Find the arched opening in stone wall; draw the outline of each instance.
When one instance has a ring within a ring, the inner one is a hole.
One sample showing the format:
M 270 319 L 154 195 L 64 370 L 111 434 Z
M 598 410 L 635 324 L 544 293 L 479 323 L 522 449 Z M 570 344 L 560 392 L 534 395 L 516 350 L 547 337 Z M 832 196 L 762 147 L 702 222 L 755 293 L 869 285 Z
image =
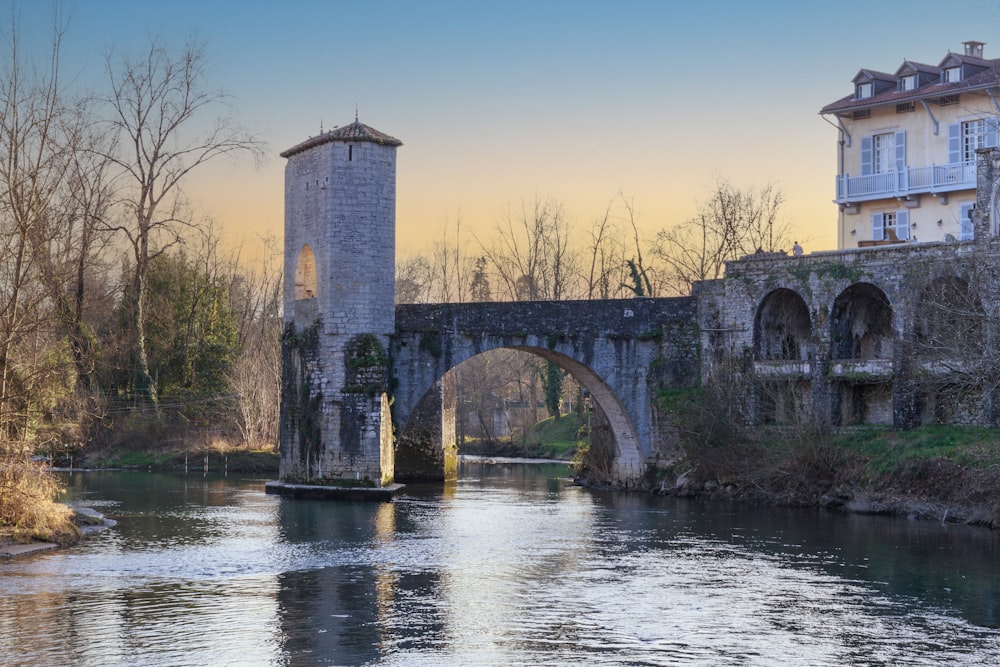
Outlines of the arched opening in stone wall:
M 914 316 L 913 363 L 917 366 L 911 374 L 917 419 L 923 424 L 944 423 L 981 423 L 983 416 L 982 392 L 984 377 L 993 375 L 992 369 L 983 367 L 984 353 L 983 335 L 985 311 L 978 296 L 966 280 L 953 275 L 934 278 L 922 289 Z
M 892 325 L 893 311 L 888 299 L 878 287 L 868 283 L 857 283 L 844 290 L 835 300 L 831 315 L 831 355 L 833 359 L 854 360 L 891 359 L 893 355 L 894 335 Z
M 305 243 L 300 252 L 296 264 L 295 276 L 294 295 L 295 300 L 309 299 L 316 298 L 318 294 L 318 282 L 316 261 L 313 251 L 309 245 Z
M 979 357 L 982 353 L 982 332 L 985 313 L 978 296 L 973 293 L 965 280 L 956 276 L 943 276 L 930 281 L 922 291 L 915 314 L 914 325 L 915 352 L 923 358 Z
M 551 418 L 547 411 L 544 381 L 532 390 L 523 374 L 530 373 L 539 378 L 549 372 L 547 362 L 551 362 L 568 376 L 561 399 L 562 425 L 567 437 L 582 438 L 588 442 L 595 465 L 607 468 L 596 472 L 606 474 L 608 479 L 638 478 L 642 471 L 643 463 L 637 431 L 625 408 L 613 391 L 594 371 L 576 360 L 551 350 L 527 346 L 512 346 L 486 351 L 458 364 L 424 394 L 398 431 L 395 455 L 395 478 L 400 481 L 439 479 L 448 462 L 446 448 L 452 440 L 461 453 L 463 443 L 487 438 L 510 442 L 512 454 L 521 455 L 525 437 L 534 437 L 530 431 L 538 422 L 543 427 Z M 524 369 L 514 356 L 533 360 L 534 368 Z M 461 385 L 466 385 L 466 391 L 455 391 Z
M 754 324 L 754 344 L 758 360 L 808 360 L 809 345 L 812 335 L 812 325 L 807 306 L 801 296 L 793 290 L 782 288 L 770 292 L 762 301 L 757 311 Z
M 890 425 L 894 423 L 893 404 L 893 360 L 896 341 L 893 326 L 893 310 L 884 292 L 870 283 L 857 283 L 844 290 L 835 300 L 831 314 L 831 373 L 834 380 L 834 396 L 838 399 L 834 406 L 834 422 L 843 425 Z

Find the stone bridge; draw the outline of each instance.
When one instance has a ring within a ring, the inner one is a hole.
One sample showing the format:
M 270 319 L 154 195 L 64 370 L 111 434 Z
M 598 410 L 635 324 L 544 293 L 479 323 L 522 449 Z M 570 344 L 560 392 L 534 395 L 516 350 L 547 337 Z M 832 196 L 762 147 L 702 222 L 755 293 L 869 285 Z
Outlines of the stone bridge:
M 613 477 L 627 485 L 640 477 L 644 466 L 665 440 L 653 412 L 657 386 L 690 387 L 697 383 L 699 358 L 695 300 L 689 297 L 669 299 L 406 305 L 396 307 L 396 331 L 389 348 L 393 421 L 397 431 L 395 478 L 401 480 L 439 478 L 451 468 L 455 453 L 455 366 L 479 354 L 502 347 L 532 353 L 567 370 L 589 393 L 602 417 L 613 454 Z
M 728 264 L 725 279 L 697 284 L 690 298 L 605 301 L 453 304 L 394 306 L 395 152 L 401 141 L 356 122 L 308 139 L 281 154 L 287 158 L 280 439 L 282 482 L 387 484 L 395 479 L 442 478 L 455 455 L 455 366 L 478 354 L 501 347 L 531 352 L 568 370 L 593 397 L 606 430 L 608 481 L 634 485 L 646 466 L 670 450 L 669 425 L 658 423 L 654 403 L 656 388 L 707 386 L 720 390 L 720 407 L 753 423 L 808 424 L 828 428 L 866 424 L 902 427 L 931 422 L 1000 423 L 1000 271 L 1000 230 L 996 223 L 1000 186 L 1000 149 L 980 149 L 973 241 L 899 244 L 790 257 L 782 253 L 754 255 Z

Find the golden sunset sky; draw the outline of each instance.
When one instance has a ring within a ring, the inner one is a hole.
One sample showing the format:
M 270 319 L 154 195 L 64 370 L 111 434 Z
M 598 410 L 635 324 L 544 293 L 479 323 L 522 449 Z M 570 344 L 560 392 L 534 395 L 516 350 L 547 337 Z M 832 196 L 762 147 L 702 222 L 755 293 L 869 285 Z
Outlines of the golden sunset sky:
M 263 166 L 222 161 L 196 172 L 185 189 L 195 205 L 218 222 L 229 242 L 254 246 L 262 235 L 282 236 L 284 150 L 325 129 L 353 122 L 356 108 L 361 121 L 404 142 L 398 153 L 397 254 L 421 251 L 460 217 L 464 229 L 488 237 L 503 208 L 537 196 L 561 201 L 568 216 L 584 230 L 620 191 L 634 200 L 645 235 L 689 219 L 718 176 L 742 187 L 776 184 L 785 196 L 784 214 L 807 251 L 835 247 L 836 208 L 833 200 L 837 131 L 816 113 L 824 105 L 852 92 L 851 80 L 861 67 L 893 72 L 906 59 L 934 64 L 968 39 L 986 41 L 986 57 L 1000 57 L 1000 6 L 993 2 L 962 2 L 960 11 L 947 11 L 940 1 L 814 3 L 782 0 L 763 2 L 708 0 L 698 2 L 549 0 L 489 2 L 322 0 L 276 2 L 187 0 L 157 3 L 120 0 L 64 0 L 60 6 L 69 23 L 61 75 L 74 89 L 97 90 L 103 82 L 105 52 L 142 53 L 152 35 L 179 49 L 191 35 L 205 42 L 209 59 L 208 86 L 231 92 L 236 118 L 268 143 L 268 158 Z M 34 0 L 13 5 L 22 33 L 41 39 L 52 3 Z

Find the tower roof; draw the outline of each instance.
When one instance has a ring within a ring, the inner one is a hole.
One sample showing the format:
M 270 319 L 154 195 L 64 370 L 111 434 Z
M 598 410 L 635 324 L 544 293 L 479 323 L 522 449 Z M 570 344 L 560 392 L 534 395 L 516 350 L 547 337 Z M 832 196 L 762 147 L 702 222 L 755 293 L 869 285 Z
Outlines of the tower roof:
M 326 132 L 306 140 L 281 153 L 281 157 L 287 158 L 304 151 L 323 144 L 336 141 L 343 142 L 370 142 L 393 147 L 402 145 L 401 141 L 355 120 L 353 123 Z

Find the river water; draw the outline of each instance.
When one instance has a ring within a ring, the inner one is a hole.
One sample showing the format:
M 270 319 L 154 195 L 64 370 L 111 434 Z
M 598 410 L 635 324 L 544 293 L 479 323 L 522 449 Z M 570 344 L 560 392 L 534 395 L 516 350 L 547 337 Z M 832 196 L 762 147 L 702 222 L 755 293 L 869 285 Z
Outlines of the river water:
M 1000 665 L 1000 537 L 986 529 L 907 520 L 693 502 L 634 494 L 599 493 L 566 485 L 564 465 L 494 465 L 464 462 L 457 484 L 408 488 L 393 504 L 298 501 L 263 494 L 263 480 L 125 472 L 77 472 L 67 478 L 71 498 L 119 520 L 118 526 L 75 548 L 0 562 L 0 662 L 5 665 L 702 665 Z

